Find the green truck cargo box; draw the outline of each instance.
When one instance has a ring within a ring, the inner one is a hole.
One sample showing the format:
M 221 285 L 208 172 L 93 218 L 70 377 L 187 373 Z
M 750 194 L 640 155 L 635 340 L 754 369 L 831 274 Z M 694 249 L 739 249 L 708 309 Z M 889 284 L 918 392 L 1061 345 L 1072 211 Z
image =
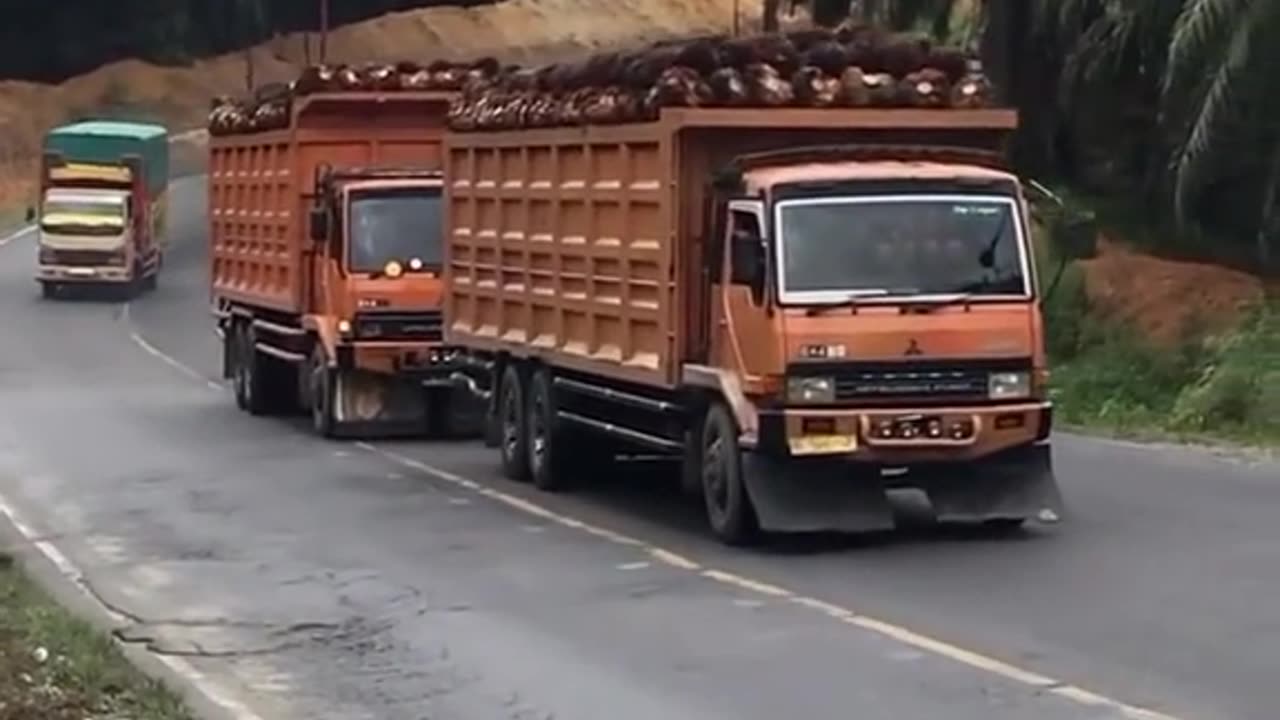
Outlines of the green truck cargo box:
M 126 155 L 136 155 L 141 158 L 148 194 L 153 197 L 162 194 L 168 182 L 169 168 L 168 130 L 160 125 L 113 121 L 86 121 L 53 129 L 46 135 L 44 149 L 46 153 L 60 153 L 66 162 L 118 165 Z

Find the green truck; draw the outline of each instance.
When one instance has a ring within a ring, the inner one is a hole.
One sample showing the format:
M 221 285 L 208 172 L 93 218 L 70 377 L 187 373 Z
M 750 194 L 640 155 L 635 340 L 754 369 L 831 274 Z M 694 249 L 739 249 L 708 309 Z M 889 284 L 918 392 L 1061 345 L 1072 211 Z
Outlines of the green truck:
M 154 287 L 167 245 L 165 221 L 169 172 L 168 130 L 160 125 L 112 121 L 86 121 L 55 128 L 45 136 L 41 169 L 39 206 L 28 211 L 31 221 L 39 220 L 39 249 L 37 279 L 46 298 L 56 296 L 63 288 L 73 285 L 113 286 L 134 293 Z

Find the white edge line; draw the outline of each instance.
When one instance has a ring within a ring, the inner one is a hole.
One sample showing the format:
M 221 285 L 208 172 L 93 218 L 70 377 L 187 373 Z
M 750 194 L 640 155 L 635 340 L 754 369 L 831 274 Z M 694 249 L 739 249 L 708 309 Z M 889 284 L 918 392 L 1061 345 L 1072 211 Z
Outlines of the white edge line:
M 30 225 L 13 232 L 10 234 L 0 239 L 0 247 L 3 247 L 11 242 L 34 232 L 38 227 L 34 225 Z
M 52 543 L 41 539 L 12 504 L 0 493 L 0 511 L 19 534 L 53 565 L 63 577 L 74 585 L 82 595 L 118 623 L 127 622 L 127 618 L 106 605 L 86 587 L 84 573 L 59 549 Z M 148 653 L 154 658 L 169 667 L 172 672 L 183 678 L 210 701 L 221 707 L 238 720 L 264 720 L 242 703 L 227 695 L 216 682 L 212 681 L 183 658 Z M 113 637 L 113 642 L 120 643 Z
M 577 530 L 617 545 L 640 550 L 654 561 L 676 569 L 693 572 L 716 583 L 826 614 L 834 619 L 934 656 L 1047 693 L 1085 707 L 1106 707 L 1131 720 L 1183 720 L 1176 716 L 1124 702 L 920 633 L 898 625 L 859 614 L 854 610 L 799 594 L 782 587 L 702 565 L 694 560 L 642 540 L 561 514 L 537 503 L 493 488 L 482 483 L 366 442 L 353 442 L 357 448 L 525 513 L 570 529 Z M 130 326 L 130 336 L 143 350 L 186 375 L 216 389 L 222 389 L 198 372 L 154 347 Z

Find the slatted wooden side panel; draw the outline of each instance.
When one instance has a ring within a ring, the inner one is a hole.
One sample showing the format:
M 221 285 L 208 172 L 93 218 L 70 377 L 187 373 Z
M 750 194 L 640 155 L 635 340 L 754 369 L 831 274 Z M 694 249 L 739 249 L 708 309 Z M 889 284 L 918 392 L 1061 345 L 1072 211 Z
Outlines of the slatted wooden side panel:
M 631 130 L 602 128 L 581 132 L 536 132 L 457 137 L 447 152 L 446 187 L 448 206 L 447 280 L 451 284 L 447 312 L 451 340 L 486 349 L 505 349 L 520 355 L 537 355 L 554 364 L 650 383 L 668 384 L 673 352 L 671 312 L 673 295 L 668 142 L 652 129 Z
M 288 135 L 280 132 L 216 140 L 211 144 L 209 174 L 209 209 L 213 290 L 215 294 L 253 299 L 256 303 L 288 311 L 296 307 L 301 268 L 298 264 L 294 223 L 299 221 L 294 173 L 296 165 Z

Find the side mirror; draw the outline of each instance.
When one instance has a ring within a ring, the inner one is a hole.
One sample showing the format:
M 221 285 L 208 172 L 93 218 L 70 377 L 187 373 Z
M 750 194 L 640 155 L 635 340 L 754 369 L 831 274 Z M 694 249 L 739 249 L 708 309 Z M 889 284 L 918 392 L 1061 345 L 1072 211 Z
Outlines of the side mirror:
M 764 253 L 761 239 L 757 234 L 740 229 L 733 232 L 731 238 L 731 282 L 735 284 L 748 285 L 758 294 L 763 289 L 764 273 Z
M 34 207 L 28 206 L 25 212 L 25 223 L 30 224 L 34 222 L 36 218 L 36 212 Z
M 1052 239 L 1055 248 L 1066 260 L 1080 260 L 1091 259 L 1097 256 L 1099 225 L 1093 213 L 1085 211 L 1059 213 L 1052 226 Z
M 322 204 L 318 204 L 311 207 L 309 213 L 309 235 L 311 240 L 316 243 L 321 243 L 326 241 L 330 235 L 329 228 L 329 221 L 330 217 L 327 207 Z

